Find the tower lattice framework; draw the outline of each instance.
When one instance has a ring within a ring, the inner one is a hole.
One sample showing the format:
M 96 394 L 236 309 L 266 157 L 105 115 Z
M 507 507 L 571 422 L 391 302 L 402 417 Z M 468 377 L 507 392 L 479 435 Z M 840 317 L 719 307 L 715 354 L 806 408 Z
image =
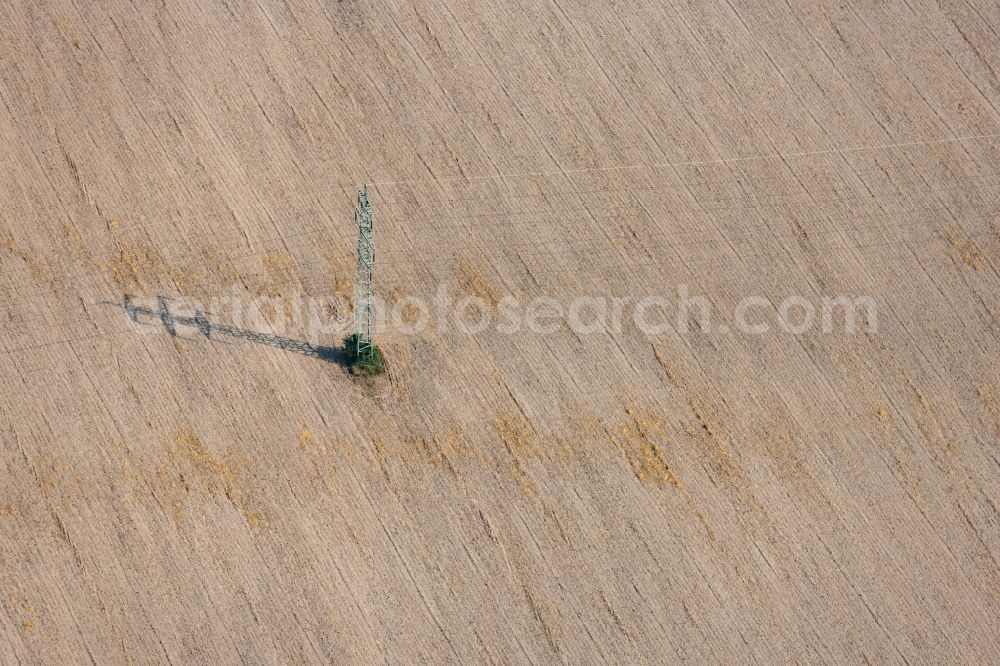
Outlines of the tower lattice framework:
M 371 361 L 374 357 L 372 298 L 372 280 L 375 252 L 373 237 L 374 214 L 368 197 L 367 184 L 359 190 L 358 205 L 354 212 L 359 231 L 358 244 L 358 259 L 355 286 L 355 339 L 357 359 L 361 361 Z

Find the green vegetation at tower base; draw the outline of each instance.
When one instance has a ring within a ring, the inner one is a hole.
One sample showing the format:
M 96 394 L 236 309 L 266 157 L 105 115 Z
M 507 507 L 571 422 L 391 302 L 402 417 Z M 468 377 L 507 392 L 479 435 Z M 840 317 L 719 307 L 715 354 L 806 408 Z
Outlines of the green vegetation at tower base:
M 346 354 L 346 364 L 351 374 L 363 377 L 379 375 L 386 372 L 385 360 L 382 352 L 378 347 L 373 345 L 372 354 L 370 358 L 360 358 L 358 355 L 357 334 L 352 334 L 344 338 L 344 346 Z

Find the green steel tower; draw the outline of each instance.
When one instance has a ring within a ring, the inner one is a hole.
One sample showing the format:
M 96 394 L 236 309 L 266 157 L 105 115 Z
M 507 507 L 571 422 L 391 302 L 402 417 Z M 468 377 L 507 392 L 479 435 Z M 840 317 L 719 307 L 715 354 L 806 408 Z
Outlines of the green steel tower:
M 375 251 L 373 239 L 373 228 L 374 216 L 368 197 L 366 184 L 358 192 L 358 205 L 355 211 L 355 219 L 359 228 L 358 247 L 358 260 L 355 287 L 355 328 L 356 360 L 361 363 L 371 363 L 375 356 L 375 348 L 372 335 L 373 331 L 372 296 L 372 276 Z

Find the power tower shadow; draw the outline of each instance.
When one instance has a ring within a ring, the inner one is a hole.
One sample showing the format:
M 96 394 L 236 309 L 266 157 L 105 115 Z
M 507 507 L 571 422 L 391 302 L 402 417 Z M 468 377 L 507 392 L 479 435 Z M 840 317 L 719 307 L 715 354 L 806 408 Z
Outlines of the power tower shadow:
M 139 323 L 139 316 L 157 318 L 172 337 L 177 337 L 177 326 L 185 326 L 195 328 L 209 340 L 213 340 L 213 336 L 227 336 L 312 357 L 347 368 L 349 367 L 349 357 L 346 349 L 319 345 L 313 345 L 308 342 L 217 323 L 210 322 L 205 313 L 196 309 L 193 317 L 172 314 L 169 310 L 166 299 L 161 296 L 157 296 L 157 306 L 155 310 L 137 305 L 129 294 L 124 294 L 121 306 L 133 323 Z

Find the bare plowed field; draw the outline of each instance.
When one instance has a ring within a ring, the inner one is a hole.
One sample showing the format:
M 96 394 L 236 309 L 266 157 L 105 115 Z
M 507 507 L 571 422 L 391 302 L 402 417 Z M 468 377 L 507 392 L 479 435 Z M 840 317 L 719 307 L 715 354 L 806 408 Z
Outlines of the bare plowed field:
M 1000 6 L 984 0 L 709 2 L 237 0 L 6 0 L 0 9 L 0 663 L 863 663 L 991 663 L 1000 646 Z M 355 197 L 366 182 L 376 217 L 375 295 L 409 327 L 389 326 L 376 338 L 391 364 L 388 378 L 353 379 L 338 356 L 354 298 Z M 434 294 L 463 300 L 494 323 L 510 301 L 568 307 L 589 298 L 583 325 L 565 318 L 511 333 L 491 324 L 473 333 L 435 317 Z M 666 298 L 648 313 L 653 326 L 636 321 L 636 300 Z M 865 300 L 853 327 L 836 302 Z M 622 321 L 597 317 L 605 304 L 624 304 Z

